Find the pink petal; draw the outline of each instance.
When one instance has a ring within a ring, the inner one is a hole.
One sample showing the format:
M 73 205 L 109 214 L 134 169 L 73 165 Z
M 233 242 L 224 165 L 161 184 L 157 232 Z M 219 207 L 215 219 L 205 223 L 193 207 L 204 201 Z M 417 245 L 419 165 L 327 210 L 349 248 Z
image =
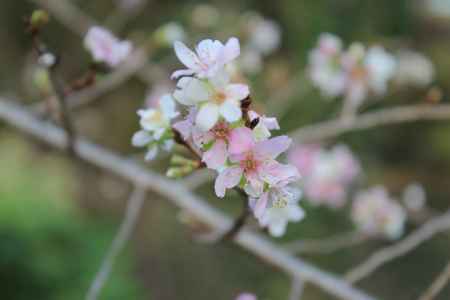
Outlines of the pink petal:
M 300 179 L 300 175 L 295 167 L 291 165 L 287 165 L 279 163 L 273 160 L 264 163 L 258 171 L 259 175 L 263 180 L 271 185 L 285 185 L 296 180 Z
M 226 144 L 225 141 L 221 140 L 217 140 L 214 144 L 211 149 L 207 151 L 203 154 L 202 161 L 206 163 L 207 167 L 211 169 L 218 169 L 224 166 L 225 163 L 227 158 Z
M 216 179 L 215 184 L 215 192 L 218 197 L 223 198 L 225 195 L 226 189 L 232 188 L 238 185 L 241 179 L 242 175 L 242 169 L 239 167 L 230 167 L 221 172 Z
M 190 138 L 192 130 L 193 125 L 191 121 L 187 119 L 188 120 L 185 120 L 179 121 L 173 124 L 173 128 L 179 132 L 184 140 L 186 140 Z
M 268 193 L 263 193 L 259 199 L 257 199 L 257 201 L 254 207 L 253 208 L 254 217 L 258 219 L 261 218 L 264 213 L 266 209 L 269 198 L 269 197 Z
M 243 127 L 238 127 L 240 128 L 233 129 L 230 134 L 228 139 L 229 143 L 229 147 L 228 149 L 230 154 L 237 154 L 246 152 L 252 149 L 255 144 L 252 132 L 249 128 Z
M 275 158 L 288 149 L 292 141 L 289 137 L 285 136 L 279 136 L 274 138 L 273 138 L 259 142 L 255 145 L 255 153 L 259 153 L 257 154 L 262 158 Z

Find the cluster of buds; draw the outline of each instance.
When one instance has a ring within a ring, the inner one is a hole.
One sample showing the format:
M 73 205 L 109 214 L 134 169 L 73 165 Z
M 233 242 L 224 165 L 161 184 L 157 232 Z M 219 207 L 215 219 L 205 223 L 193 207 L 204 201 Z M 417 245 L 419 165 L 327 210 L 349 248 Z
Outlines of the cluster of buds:
M 290 147 L 291 139 L 286 136 L 271 137 L 271 130 L 279 129 L 277 119 L 259 115 L 250 109 L 250 91 L 246 84 L 234 82 L 227 70 L 227 65 L 233 62 L 240 54 L 240 45 L 238 39 L 232 37 L 224 44 L 217 40 L 202 40 L 193 51 L 181 42 L 175 42 L 174 47 L 177 57 L 187 68 L 173 73 L 171 78 L 177 80 L 176 89 L 171 95 L 165 95 L 159 102 L 159 106 L 138 112 L 141 118 L 141 131 L 137 132 L 133 138 L 133 145 L 150 147 L 147 158 L 153 158 L 156 146 L 167 143 L 173 143 L 173 139 L 189 148 L 202 161 L 198 163 L 177 159 L 178 164 L 177 169 L 169 168 L 169 176 L 181 175 L 201 165 L 216 171 L 218 175 L 215 181 L 215 194 L 222 199 L 228 189 L 239 188 L 247 194 L 249 205 L 261 226 L 266 227 L 273 236 L 281 236 L 285 232 L 288 221 L 300 221 L 304 215 L 303 210 L 298 205 L 300 191 L 290 185 L 301 177 L 294 166 L 279 163 L 276 159 Z M 182 113 L 176 111 L 173 99 L 181 105 Z
M 361 232 L 370 236 L 379 237 L 385 237 L 391 239 L 397 239 L 402 235 L 407 215 L 403 207 L 396 200 L 391 198 L 385 188 L 381 186 L 377 186 L 367 190 L 359 192 L 356 196 L 352 208 L 352 220 Z
M 368 49 L 360 43 L 354 43 L 350 45 L 348 49 L 344 51 L 342 41 L 338 37 L 328 33 L 325 33 L 320 36 L 317 47 L 310 52 L 309 65 L 309 70 L 312 81 L 322 92 L 326 97 L 336 97 L 343 96 L 356 107 L 360 105 L 362 101 L 366 99 L 369 94 L 381 95 L 386 93 L 389 80 L 395 75 L 397 63 L 395 57 L 387 52 L 381 46 L 373 46 Z
M 298 168 L 303 177 L 302 183 L 306 198 L 314 205 L 325 205 L 334 208 L 339 208 L 345 205 L 347 198 L 347 191 L 361 170 L 359 163 L 350 150 L 344 145 L 338 145 L 329 150 L 325 149 L 318 145 L 314 144 L 308 144 L 306 145 L 300 145 L 294 148 L 289 154 L 289 161 Z

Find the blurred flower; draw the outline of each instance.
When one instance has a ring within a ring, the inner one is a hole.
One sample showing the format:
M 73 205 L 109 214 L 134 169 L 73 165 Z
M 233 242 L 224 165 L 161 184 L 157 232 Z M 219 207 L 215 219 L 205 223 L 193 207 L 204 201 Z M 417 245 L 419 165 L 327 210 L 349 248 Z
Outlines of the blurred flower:
M 293 149 L 289 155 L 289 162 L 296 166 L 303 178 L 303 184 L 306 197 L 312 204 L 319 205 L 326 205 L 334 208 L 341 207 L 345 204 L 347 195 L 347 190 L 356 177 L 360 172 L 360 165 L 351 152 L 346 146 L 342 145 L 336 146 L 330 150 L 326 150 L 317 145 L 300 145 Z
M 205 29 L 213 27 L 218 24 L 219 20 L 220 14 L 217 8 L 212 5 L 208 4 L 199 4 L 201 5 L 196 5 L 192 11 L 191 19 L 193 24 L 198 27 L 201 28 Z
M 242 52 L 242 53 L 237 62 L 239 69 L 240 69 L 244 72 L 250 74 L 255 74 L 259 73 L 262 69 L 263 67 L 263 63 L 261 54 L 257 51 L 253 49 L 250 47 L 246 47 Z
M 264 18 L 258 14 L 252 14 L 248 19 L 247 29 L 249 36 L 249 43 L 250 47 L 264 55 L 268 55 L 270 54 L 279 48 L 281 41 L 281 29 L 278 23 L 274 21 L 270 20 Z
M 105 63 L 111 67 L 115 67 L 128 57 L 132 50 L 132 44 L 128 41 L 120 41 L 109 31 L 101 27 L 95 26 L 90 28 L 84 39 L 84 44 L 87 50 L 89 50 L 95 61 Z
M 292 176 L 289 180 L 278 183 L 269 189 L 258 198 L 252 197 L 249 198 L 249 204 L 262 227 L 267 227 L 271 236 L 278 237 L 284 235 L 288 222 L 299 222 L 304 218 L 305 214 L 303 210 L 298 205 L 301 195 L 299 188 L 291 187 L 288 184 L 299 179 L 297 176 Z
M 320 35 L 317 47 L 310 52 L 309 57 L 309 73 L 314 84 L 320 89 L 324 96 L 329 97 L 336 97 L 342 94 L 345 88 L 346 80 L 346 75 L 341 64 L 342 46 L 342 42 L 339 37 L 336 36 L 329 33 L 324 33 Z
M 402 199 L 405 206 L 408 210 L 416 212 L 421 210 L 425 207 L 426 201 L 426 194 L 425 190 L 421 184 L 417 183 L 411 183 L 404 190 Z
M 238 296 L 235 300 L 257 300 L 257 298 L 254 294 L 248 293 L 243 293 L 239 295 Z
M 408 50 L 404 50 L 398 54 L 398 64 L 397 71 L 395 75 L 395 80 L 398 85 L 407 86 L 413 86 L 424 87 L 430 84 L 433 80 L 435 70 L 433 64 L 427 57 L 420 53 Z
M 175 103 L 169 93 L 160 98 L 159 107 L 155 108 L 142 109 L 137 112 L 140 117 L 140 124 L 142 129 L 134 134 L 132 138 L 132 144 L 136 147 L 147 147 L 148 151 L 145 158 L 148 160 L 154 159 L 158 152 L 158 147 L 161 146 L 164 150 L 169 151 L 173 145 L 172 134 L 170 124 L 171 119 L 177 117 L 179 113 L 175 109 Z
M 173 85 L 169 82 L 162 81 L 164 82 L 159 82 L 154 84 L 147 92 L 145 98 L 145 107 L 150 108 L 154 108 L 159 106 L 159 102 L 166 93 L 167 95 L 167 91 L 173 89 Z
M 195 75 L 201 78 L 211 78 L 217 75 L 218 72 L 222 71 L 226 64 L 229 63 L 238 57 L 240 53 L 239 39 L 232 37 L 224 44 L 217 40 L 206 39 L 199 42 L 196 48 L 196 52 L 192 51 L 181 42 L 177 41 L 174 44 L 174 49 L 178 59 L 189 69 L 179 70 L 174 72 L 171 77 L 175 79 L 182 76 L 190 76 Z
M 357 194 L 353 203 L 352 212 L 352 218 L 357 227 L 362 232 L 371 236 L 384 236 L 390 239 L 397 239 L 403 234 L 405 219 L 406 221 L 406 214 L 403 208 L 393 199 L 389 195 L 385 188 L 381 186 L 377 186 Z
M 346 52 L 342 55 L 342 63 L 348 77 L 346 85 L 345 97 L 357 107 L 367 98 L 369 91 L 379 95 L 386 93 L 388 81 L 394 76 L 397 64 L 395 58 L 390 54 L 385 51 L 382 47 L 376 46 L 370 48 L 366 51 L 365 47 L 359 43 L 353 43 Z
M 175 41 L 181 41 L 185 40 L 186 36 L 186 35 L 185 31 L 181 25 L 175 22 L 170 22 L 168 23 L 163 25 L 158 28 L 154 33 L 155 38 L 158 44 L 163 46 L 168 47 L 172 46 Z
M 223 69 L 208 81 L 202 80 L 192 77 L 184 77 L 179 80 L 177 86 L 178 89 L 174 92 L 174 98 L 182 104 L 190 106 L 198 106 L 198 111 L 195 122 L 196 126 L 205 131 L 210 130 L 219 120 L 222 116 L 227 122 L 235 122 L 241 119 L 242 115 L 240 101 L 246 98 L 249 94 L 249 89 L 247 85 L 230 83 L 230 78 L 226 71 Z
M 48 52 L 46 52 L 40 56 L 38 60 L 38 64 L 44 67 L 48 68 L 53 66 L 56 62 L 56 58 L 52 53 Z

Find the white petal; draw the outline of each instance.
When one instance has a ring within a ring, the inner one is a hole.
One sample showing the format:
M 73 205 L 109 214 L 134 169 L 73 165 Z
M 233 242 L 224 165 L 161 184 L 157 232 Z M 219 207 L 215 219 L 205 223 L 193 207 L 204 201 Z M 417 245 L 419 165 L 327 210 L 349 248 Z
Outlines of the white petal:
M 226 87 L 226 96 L 234 100 L 239 100 L 239 101 L 244 99 L 247 98 L 250 93 L 248 86 L 244 84 L 231 84 Z
M 240 107 L 239 102 L 233 101 L 225 101 L 220 107 L 220 114 L 229 122 L 235 122 L 241 119 L 242 115 L 242 112 Z
M 153 138 L 152 137 L 149 133 L 143 130 L 142 130 L 135 133 L 132 138 L 132 145 L 136 147 L 141 147 L 145 146 L 152 141 Z
M 224 52 L 225 63 L 228 63 L 236 58 L 240 55 L 240 46 L 239 41 L 237 38 L 233 37 L 227 41 L 225 45 Z
M 225 69 L 221 69 L 214 77 L 210 78 L 210 81 L 215 88 L 218 89 L 223 89 L 227 86 L 230 81 L 230 77 L 228 73 Z
M 158 152 L 158 150 L 157 146 L 154 146 L 150 148 L 149 149 L 145 156 L 145 160 L 153 160 L 156 156 Z
M 170 77 L 173 80 L 175 80 L 179 78 L 179 77 L 186 76 L 191 76 L 196 72 L 190 69 L 181 69 L 183 70 L 178 70 L 173 72 Z
M 287 223 L 287 221 L 283 220 L 278 220 L 274 222 L 273 221 L 270 225 L 269 223 L 269 233 L 274 237 L 280 237 L 285 234 Z
M 176 111 L 176 105 L 171 95 L 169 94 L 164 94 L 160 100 L 160 107 L 163 114 L 167 119 L 171 119 L 174 118 L 180 114 Z
M 199 69 L 200 63 L 199 59 L 195 53 L 191 50 L 184 44 L 182 42 L 176 41 L 174 44 L 174 48 L 176 55 L 181 62 L 187 67 L 192 70 L 196 71 Z
M 206 131 L 210 129 L 215 125 L 219 118 L 219 108 L 216 104 L 207 103 L 202 106 L 199 111 L 196 117 L 196 126 L 202 130 Z

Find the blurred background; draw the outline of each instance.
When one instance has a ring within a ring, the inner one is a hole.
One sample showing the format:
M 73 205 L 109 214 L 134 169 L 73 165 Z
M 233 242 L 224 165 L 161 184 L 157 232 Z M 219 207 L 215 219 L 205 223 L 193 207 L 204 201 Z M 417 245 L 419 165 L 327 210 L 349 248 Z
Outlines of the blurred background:
M 101 0 L 94 1 L 74 0 L 69 2 L 123 38 L 128 38 L 138 45 L 150 39 L 154 45 L 148 60 L 156 66 L 146 74 L 149 80 L 131 79 L 89 106 L 76 111 L 76 124 L 80 133 L 118 152 L 140 158 L 143 153 L 130 145 L 130 137 L 139 128 L 136 112 L 157 90 L 172 85 L 167 80 L 171 72 L 180 66 L 168 42 L 167 24 L 178 24 L 184 32 L 170 31 L 177 37 L 181 35 L 189 46 L 205 36 L 224 40 L 231 36 L 239 36 L 243 47 L 242 66 L 258 108 L 269 115 L 276 111 L 283 132 L 336 116 L 342 102 L 325 100 L 307 79 L 304 72 L 310 50 L 315 46 L 321 32 L 331 32 L 341 37 L 345 43 L 360 41 L 368 45 L 380 44 L 393 52 L 408 48 L 426 55 L 436 67 L 433 82 L 425 88 L 412 87 L 392 90 L 384 97 L 365 103 L 363 110 L 370 111 L 378 108 L 426 102 L 432 87 L 443 95 L 440 102 L 447 103 L 450 83 L 450 0 L 384 0 L 372 1 L 350 0 L 211 1 Z M 0 299 L 82 299 L 119 225 L 131 186 L 118 178 L 83 163 L 71 161 L 65 156 L 27 138 L 0 123 Z M 232 299 L 242 291 L 252 291 L 262 300 L 287 299 L 291 279 L 231 244 L 210 247 L 193 241 L 191 230 L 180 222 L 180 212 L 164 199 L 149 193 L 137 228 L 127 250 L 121 257 L 100 299 L 184 299 L 189 300 Z M 409 182 L 419 182 L 425 187 L 429 207 L 442 212 L 448 208 L 450 199 L 450 122 L 440 121 L 399 125 L 352 133 L 327 141 L 331 146 L 337 142 L 347 144 L 360 161 L 364 172 L 363 186 L 384 184 L 393 195 L 399 195 Z M 0 2 L 0 94 L 27 104 L 38 103 L 42 97 L 30 38 L 25 32 L 24 18 L 40 6 L 32 1 L 17 0 Z M 450 237 L 448 233 L 439 235 L 407 255 L 383 267 L 367 279 L 360 281 L 359 286 L 382 299 L 414 299 L 426 288 L 449 259 Z M 61 57 L 61 73 L 68 82 L 85 73 L 90 59 L 76 30 L 83 24 L 72 24 L 70 29 L 53 16 L 42 37 Z M 290 225 L 287 233 L 279 242 L 325 237 L 353 229 L 347 211 L 305 206 L 308 216 L 303 222 Z M 389 240 L 374 240 L 327 255 L 310 254 L 303 257 L 328 271 L 341 274 L 363 260 L 376 249 L 389 244 Z M 218 201 L 209 182 L 197 189 L 214 205 L 233 215 L 239 214 L 239 201 Z M 303 298 L 309 300 L 334 299 L 315 287 L 307 285 Z M 270 26 L 255 36 L 253 28 L 260 19 L 270 21 Z M 168 159 L 163 157 L 148 167 L 164 171 Z M 446 288 L 437 299 L 450 299 L 450 287 Z M 252 53 L 263 35 L 265 41 L 257 54 Z M 406 232 L 416 227 L 411 223 Z

